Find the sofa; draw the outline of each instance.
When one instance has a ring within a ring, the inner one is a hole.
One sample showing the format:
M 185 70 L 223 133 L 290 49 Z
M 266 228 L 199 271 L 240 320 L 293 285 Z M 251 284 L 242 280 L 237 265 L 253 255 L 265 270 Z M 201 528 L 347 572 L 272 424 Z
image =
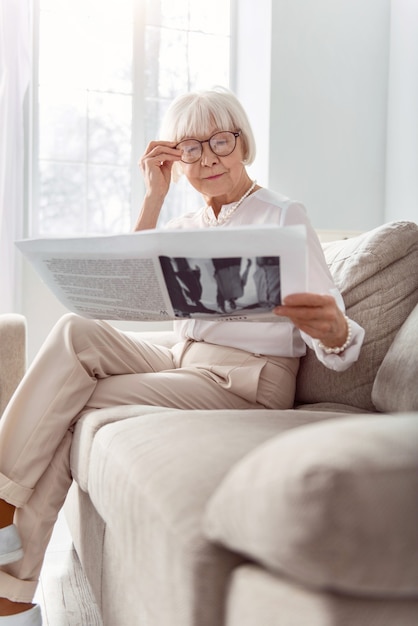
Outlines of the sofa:
M 26 339 L 27 333 L 26 320 L 24 316 L 20 314 L 10 313 L 12 314 L 0 314 L 0 416 L 20 381 L 26 369 Z
M 75 427 L 70 463 L 74 480 L 65 505 L 65 513 L 78 554 L 106 626 L 417 626 L 418 618 L 418 224 L 398 220 L 352 238 L 323 244 L 327 262 L 345 300 L 348 314 L 366 329 L 365 342 L 358 362 L 341 374 L 325 369 L 310 351 L 300 361 L 294 409 L 288 410 L 217 410 L 183 411 L 153 406 L 122 406 L 85 413 Z M 142 333 L 145 338 L 167 345 L 174 340 L 171 331 Z
M 64 508 L 76 549 L 100 609 L 105 626 L 401 626 L 417 626 L 418 616 L 418 224 L 397 220 L 349 239 L 323 244 L 328 265 L 344 297 L 348 314 L 367 330 L 360 360 L 346 372 L 337 373 L 323 367 L 310 351 L 301 361 L 293 410 L 218 410 L 182 411 L 152 406 L 121 406 L 85 414 L 75 428 L 71 462 L 74 481 Z M 171 331 L 143 333 L 144 337 L 166 345 L 174 340 Z

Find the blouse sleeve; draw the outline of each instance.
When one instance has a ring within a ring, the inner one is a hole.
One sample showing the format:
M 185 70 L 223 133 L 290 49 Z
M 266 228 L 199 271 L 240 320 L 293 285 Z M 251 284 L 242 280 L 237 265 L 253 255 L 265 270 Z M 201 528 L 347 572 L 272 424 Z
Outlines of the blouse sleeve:
M 307 346 L 313 349 L 319 361 L 328 368 L 337 371 L 343 371 L 349 368 L 354 362 L 358 360 L 365 333 L 364 329 L 354 321 L 350 319 L 349 321 L 352 329 L 352 339 L 350 344 L 342 353 L 336 354 L 333 353 L 329 354 L 324 351 L 319 345 L 319 340 L 314 339 L 305 333 L 303 332 L 300 333 Z
M 332 295 L 341 311 L 345 312 L 345 305 L 341 294 L 335 285 L 331 274 L 327 265 L 320 241 L 307 216 L 305 207 L 298 203 L 291 203 L 283 213 L 283 225 L 289 225 L 304 224 L 307 231 L 308 261 L 308 275 L 307 286 L 308 292 Z M 352 328 L 352 340 L 350 344 L 341 354 L 328 354 L 319 346 L 320 342 L 301 331 L 300 334 L 303 340 L 309 348 L 313 349 L 319 361 L 328 368 L 337 371 L 343 371 L 349 368 L 354 362 L 358 360 L 365 333 L 363 328 L 353 320 L 349 320 Z

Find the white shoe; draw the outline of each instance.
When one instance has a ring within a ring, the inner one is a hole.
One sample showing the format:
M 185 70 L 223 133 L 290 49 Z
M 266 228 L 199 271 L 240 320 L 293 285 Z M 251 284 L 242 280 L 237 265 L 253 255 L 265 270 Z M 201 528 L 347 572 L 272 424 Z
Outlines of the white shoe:
M 0 529 L 0 565 L 3 565 L 17 561 L 23 557 L 23 553 L 21 541 L 16 526 L 13 524 Z
M 42 618 L 41 611 L 39 605 L 35 605 L 35 606 L 28 610 L 20 613 L 9 616 L 0 616 L 0 626 L 42 626 Z

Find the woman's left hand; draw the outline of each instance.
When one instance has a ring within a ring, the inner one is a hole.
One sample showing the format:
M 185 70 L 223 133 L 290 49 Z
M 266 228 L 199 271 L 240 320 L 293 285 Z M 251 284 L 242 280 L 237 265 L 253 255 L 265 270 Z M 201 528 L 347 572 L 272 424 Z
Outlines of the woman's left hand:
M 332 296 L 326 295 L 307 293 L 301 293 L 299 294 L 291 294 L 285 298 L 282 305 L 275 308 L 274 311 L 277 315 L 288 317 L 298 329 L 309 335 L 314 339 L 318 339 L 326 346 L 331 348 L 342 346 L 346 341 L 348 334 L 348 329 L 346 320 L 343 312 L 339 309 L 335 300 Z

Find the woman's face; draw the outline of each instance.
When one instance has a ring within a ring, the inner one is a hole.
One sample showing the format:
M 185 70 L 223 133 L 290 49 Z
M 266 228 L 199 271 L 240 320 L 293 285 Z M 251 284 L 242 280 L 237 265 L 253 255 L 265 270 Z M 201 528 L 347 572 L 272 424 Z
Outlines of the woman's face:
M 219 156 L 214 153 L 206 140 L 216 133 L 222 131 L 231 129 L 222 129 L 214 128 L 204 136 L 193 137 L 201 141 L 206 141 L 202 145 L 202 154 L 198 161 L 192 164 L 182 163 L 183 171 L 191 185 L 206 198 L 215 198 L 219 196 L 223 198 L 224 203 L 232 202 L 242 196 L 242 187 L 246 185 L 248 180 L 243 162 L 243 153 L 241 136 L 237 137 L 235 149 L 227 156 Z

